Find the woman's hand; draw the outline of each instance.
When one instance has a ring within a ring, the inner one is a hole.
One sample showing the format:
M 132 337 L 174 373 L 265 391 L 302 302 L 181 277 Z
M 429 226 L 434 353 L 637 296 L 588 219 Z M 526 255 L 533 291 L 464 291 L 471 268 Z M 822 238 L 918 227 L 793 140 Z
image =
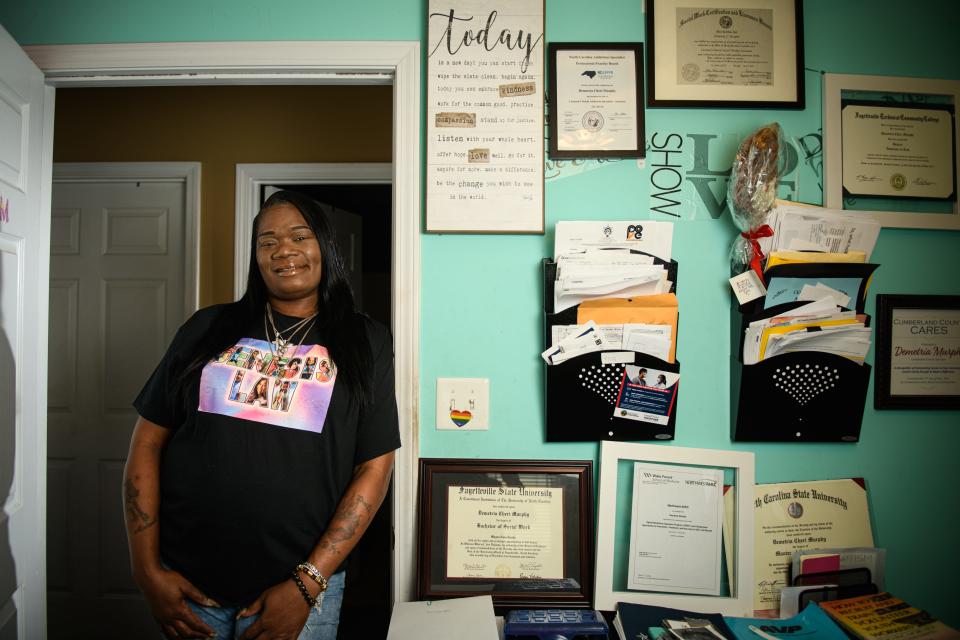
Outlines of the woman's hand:
M 161 568 L 139 578 L 138 583 L 153 614 L 166 638 L 211 638 L 216 636 L 214 630 L 199 619 L 185 601 L 186 597 L 204 606 L 220 606 L 207 597 L 179 572 Z
M 308 619 L 310 609 L 295 583 L 291 580 L 287 580 L 266 590 L 249 606 L 241 612 L 238 617 L 246 618 L 253 615 L 260 614 L 259 618 L 243 633 L 239 640 L 296 640 Z

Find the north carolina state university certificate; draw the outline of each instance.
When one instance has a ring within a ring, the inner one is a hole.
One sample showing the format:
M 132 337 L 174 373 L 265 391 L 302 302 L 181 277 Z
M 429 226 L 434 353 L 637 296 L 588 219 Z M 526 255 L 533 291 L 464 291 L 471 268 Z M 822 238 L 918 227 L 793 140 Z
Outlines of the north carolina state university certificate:
M 754 615 L 774 617 L 779 612 L 780 590 L 787 585 L 791 555 L 794 550 L 809 549 L 873 546 L 865 484 L 862 478 L 766 484 L 756 484 L 755 503 L 755 570 Z

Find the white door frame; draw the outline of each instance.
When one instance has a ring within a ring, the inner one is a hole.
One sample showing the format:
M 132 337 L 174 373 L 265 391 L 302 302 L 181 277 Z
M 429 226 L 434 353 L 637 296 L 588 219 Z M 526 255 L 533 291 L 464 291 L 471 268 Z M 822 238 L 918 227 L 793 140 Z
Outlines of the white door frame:
M 393 234 L 392 302 L 397 394 L 403 447 L 397 452 L 393 506 L 395 542 L 393 562 L 393 597 L 396 602 L 413 600 L 415 594 L 416 558 L 416 490 L 419 454 L 418 427 L 419 366 L 421 161 L 420 154 L 420 45 L 418 41 L 320 42 L 218 42 L 32 46 L 23 48 L 45 74 L 49 87 L 248 84 L 393 84 Z M 52 164 L 52 154 L 44 159 L 46 168 Z
M 53 163 L 53 183 L 123 182 L 168 183 L 183 183 L 185 190 L 184 215 L 184 312 L 191 315 L 199 307 L 199 275 L 201 162 L 77 162 L 73 163 Z
M 392 184 L 393 170 L 391 163 L 251 163 L 236 165 L 234 282 L 234 294 L 238 299 L 245 291 L 250 255 L 250 239 L 252 232 L 252 222 L 259 209 L 261 188 L 265 185 L 344 184 Z

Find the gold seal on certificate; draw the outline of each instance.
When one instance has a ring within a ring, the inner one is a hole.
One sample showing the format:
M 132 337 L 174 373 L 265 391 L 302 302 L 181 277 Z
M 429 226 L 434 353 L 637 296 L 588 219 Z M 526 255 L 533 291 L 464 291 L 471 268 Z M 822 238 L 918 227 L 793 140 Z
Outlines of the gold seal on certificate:
M 520 487 L 448 486 L 447 563 L 446 574 L 448 578 L 476 578 L 485 579 L 528 578 L 563 579 L 563 487 L 528 488 Z
M 843 105 L 841 117 L 843 148 L 843 188 L 848 195 L 895 198 L 948 199 L 955 196 L 955 176 L 952 118 L 950 112 L 932 105 L 921 107 L 852 102 Z
M 755 567 L 754 614 L 760 616 L 775 616 L 779 610 L 781 588 L 788 586 L 788 574 L 792 553 L 796 550 L 855 547 L 873 547 L 873 541 L 868 508 L 866 488 L 861 478 L 756 485 L 754 506 L 755 528 Z

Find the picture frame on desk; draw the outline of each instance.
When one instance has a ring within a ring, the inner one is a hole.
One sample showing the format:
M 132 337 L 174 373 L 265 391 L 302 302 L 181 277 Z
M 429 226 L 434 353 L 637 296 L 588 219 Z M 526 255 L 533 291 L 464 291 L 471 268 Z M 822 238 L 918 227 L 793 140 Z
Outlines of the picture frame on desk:
M 648 79 L 647 103 L 649 107 L 785 109 L 803 109 L 805 105 L 802 0 L 770 0 L 763 2 L 734 2 L 730 0 L 703 0 L 694 5 L 678 0 L 646 0 L 647 75 Z M 739 35 L 740 48 L 730 49 L 731 35 Z
M 877 294 L 877 349 L 874 405 L 876 409 L 919 409 L 923 410 L 960 409 L 960 295 L 931 295 Z
M 419 492 L 419 530 L 417 594 L 419 601 L 490 594 L 496 608 L 590 608 L 593 590 L 593 512 L 593 461 L 511 460 L 425 458 L 420 461 Z
M 560 159 L 595 158 L 643 158 L 645 154 L 643 95 L 643 43 L 551 43 L 548 48 L 549 70 L 549 153 L 551 158 Z

